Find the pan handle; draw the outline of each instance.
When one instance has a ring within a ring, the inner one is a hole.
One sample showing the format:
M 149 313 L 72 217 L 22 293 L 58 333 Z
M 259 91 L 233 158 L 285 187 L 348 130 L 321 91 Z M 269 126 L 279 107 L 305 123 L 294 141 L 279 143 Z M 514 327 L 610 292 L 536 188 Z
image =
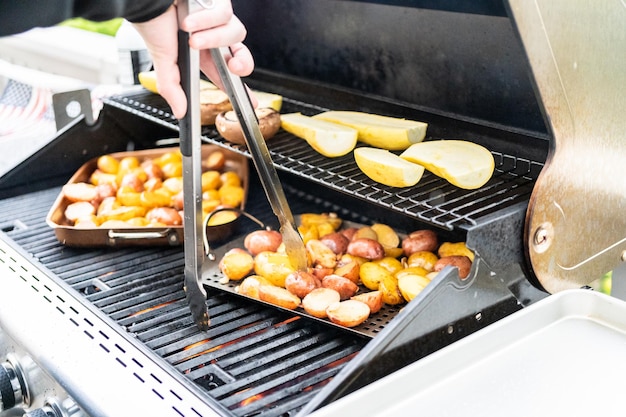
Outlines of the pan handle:
M 108 236 L 110 242 L 113 243 L 118 240 L 136 240 L 159 239 L 166 238 L 172 245 L 176 245 L 180 244 L 178 234 L 173 229 L 168 228 L 158 231 L 133 231 L 125 230 L 127 231 L 108 230 L 107 236 Z

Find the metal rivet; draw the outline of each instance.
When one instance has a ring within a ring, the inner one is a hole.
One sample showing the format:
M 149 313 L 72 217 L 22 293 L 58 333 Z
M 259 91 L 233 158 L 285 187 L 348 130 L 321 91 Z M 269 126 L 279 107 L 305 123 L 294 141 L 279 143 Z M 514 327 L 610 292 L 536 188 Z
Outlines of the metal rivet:
M 553 231 L 552 224 L 548 222 L 542 224 L 536 229 L 532 239 L 532 246 L 536 253 L 540 253 L 545 252 L 551 245 L 552 240 L 553 236 Z

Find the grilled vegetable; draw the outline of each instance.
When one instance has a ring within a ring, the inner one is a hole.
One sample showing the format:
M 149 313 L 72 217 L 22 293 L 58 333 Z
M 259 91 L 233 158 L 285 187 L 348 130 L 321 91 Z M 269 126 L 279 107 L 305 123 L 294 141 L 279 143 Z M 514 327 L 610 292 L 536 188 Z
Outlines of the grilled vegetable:
M 427 128 L 427 124 L 422 122 L 367 113 L 351 111 L 327 111 L 314 116 L 314 118 L 350 127 L 358 131 L 358 140 L 371 146 L 378 148 L 390 150 L 403 150 L 415 143 L 421 142 L 425 136 Z
M 328 157 L 337 157 L 345 155 L 352 151 L 355 147 L 357 142 L 357 131 L 349 127 L 339 125 L 319 119 L 315 119 L 298 113 L 292 113 L 281 115 L 281 125 L 283 129 L 306 141 L 312 148 L 321 154 Z
M 494 158 L 490 151 L 484 147 L 469 141 L 457 140 L 439 140 L 419 143 L 412 145 L 399 156 L 409 161 L 423 166 L 432 173 L 445 179 L 454 185 L 466 189 L 475 189 L 484 185 L 492 176 L 495 166 Z
M 326 311 L 328 317 L 332 322 L 345 327 L 354 327 L 362 323 L 367 320 L 370 314 L 370 309 L 368 305 L 358 300 L 351 299 L 332 304 L 328 307 Z
M 215 125 L 218 131 L 224 138 L 230 142 L 241 145 L 246 144 L 241 125 L 234 111 L 230 111 L 222 112 L 217 115 L 215 119 Z M 265 140 L 272 138 L 277 133 L 281 126 L 281 116 L 275 109 L 267 108 L 257 108 L 255 111 L 259 123 L 259 127 Z
M 418 183 L 422 177 L 424 170 L 423 166 L 408 161 L 387 150 L 369 147 L 361 147 L 354 150 L 354 155 L 355 161 L 360 170 L 368 177 L 374 181 L 392 187 L 409 187 Z

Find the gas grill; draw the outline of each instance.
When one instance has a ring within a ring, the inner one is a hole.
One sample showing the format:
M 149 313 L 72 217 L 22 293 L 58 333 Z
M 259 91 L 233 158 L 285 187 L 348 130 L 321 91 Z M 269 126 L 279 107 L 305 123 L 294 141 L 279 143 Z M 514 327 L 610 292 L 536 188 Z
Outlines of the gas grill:
M 282 130 L 267 143 L 294 213 L 335 212 L 343 219 L 364 224 L 380 221 L 406 233 L 423 227 L 436 230 L 442 240 L 463 241 L 477 254 L 469 280 L 460 280 L 454 269 L 445 269 L 413 302 L 367 321 L 367 332 L 354 332 L 252 301 L 206 282 L 212 329 L 205 333 L 197 329 L 189 313 L 182 284 L 184 263 L 183 246 L 78 248 L 62 245 L 44 219 L 64 183 L 86 160 L 107 153 L 175 145 L 178 126 L 162 98 L 137 87 L 107 99 L 95 124 L 80 115 L 60 130 L 54 140 L 0 178 L 0 277 L 0 354 L 10 357 L 0 368 L 3 379 L 2 407 L 22 406 L 37 412 L 64 409 L 65 415 L 116 416 L 140 414 L 172 416 L 287 416 L 312 412 L 547 297 L 530 267 L 524 243 L 524 229 L 529 201 L 551 150 L 551 136 L 538 126 L 536 120 L 483 120 L 485 108 L 466 109 L 470 115 L 458 115 L 458 109 L 426 107 L 408 101 L 398 86 L 408 79 L 418 83 L 420 77 L 402 74 L 386 87 L 366 85 L 371 74 L 354 71 L 353 79 L 330 82 L 328 74 L 342 66 L 341 59 L 320 70 L 314 60 L 319 43 L 302 53 L 312 55 L 301 67 L 287 54 L 279 61 L 273 48 L 289 49 L 310 35 L 295 28 L 287 46 L 275 30 L 264 40 L 253 8 L 233 1 L 250 30 L 250 43 L 259 65 L 247 82 L 251 88 L 283 95 L 283 113 L 298 112 L 310 115 L 329 109 L 357 110 L 425 121 L 429 125 L 426 139 L 466 138 L 490 149 L 497 164 L 492 179 L 478 190 L 462 190 L 429 173 L 414 187 L 396 190 L 375 183 L 358 170 L 351 155 L 332 159 L 323 157 L 298 138 Z M 367 23 L 401 21 L 403 13 L 422 19 L 437 16 L 448 23 L 459 17 L 488 26 L 497 18 L 496 33 L 512 34 L 503 9 L 486 1 L 468 10 L 449 5 L 437 11 L 426 1 L 423 9 L 404 2 L 288 2 L 262 1 L 264 11 L 286 19 L 298 15 L 303 24 L 320 19 L 319 10 L 307 14 L 312 3 L 328 7 L 324 15 L 349 17 L 356 10 Z M 251 173 L 246 211 L 268 226 L 278 226 L 257 178 Z M 203 126 L 202 141 L 248 156 L 246 148 L 223 140 L 213 127 Z M 412 35 L 401 30 L 391 35 L 402 57 Z M 242 217 L 233 240 L 259 227 Z M 355 67 L 363 51 L 357 47 L 343 51 L 338 44 L 334 52 L 351 57 Z M 42 370 L 52 382 L 44 388 L 31 381 Z M 392 70 L 393 62 L 379 62 L 381 74 Z M 212 248 L 228 247 L 229 240 L 211 243 Z M 525 117 L 533 119 L 534 109 L 524 108 Z M 366 57 L 375 58 L 377 51 L 373 46 Z M 484 58 L 493 51 L 480 51 Z

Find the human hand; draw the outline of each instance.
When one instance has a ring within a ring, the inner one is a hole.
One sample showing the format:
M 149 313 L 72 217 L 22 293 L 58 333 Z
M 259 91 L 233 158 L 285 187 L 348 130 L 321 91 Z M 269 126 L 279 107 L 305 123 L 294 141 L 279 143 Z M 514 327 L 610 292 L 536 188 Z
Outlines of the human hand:
M 249 75 L 255 66 L 251 53 L 242 42 L 246 35 L 246 29 L 238 18 L 234 15 L 230 0 L 214 0 L 215 7 L 208 9 L 204 9 L 186 17 L 181 24 L 181 29 L 190 33 L 189 43 L 191 47 L 200 50 L 200 67 L 203 73 L 213 82 L 221 88 L 223 87 L 210 53 L 209 49 L 226 46 L 230 46 L 233 56 L 226 59 L 231 72 L 242 77 Z M 177 63 L 178 55 L 178 20 L 175 4 L 163 14 L 149 21 L 133 24 L 144 40 L 152 58 L 157 78 L 157 87 L 159 92 L 169 104 L 175 117 L 181 119 L 187 111 L 187 103 L 185 95 L 180 84 L 180 71 Z

